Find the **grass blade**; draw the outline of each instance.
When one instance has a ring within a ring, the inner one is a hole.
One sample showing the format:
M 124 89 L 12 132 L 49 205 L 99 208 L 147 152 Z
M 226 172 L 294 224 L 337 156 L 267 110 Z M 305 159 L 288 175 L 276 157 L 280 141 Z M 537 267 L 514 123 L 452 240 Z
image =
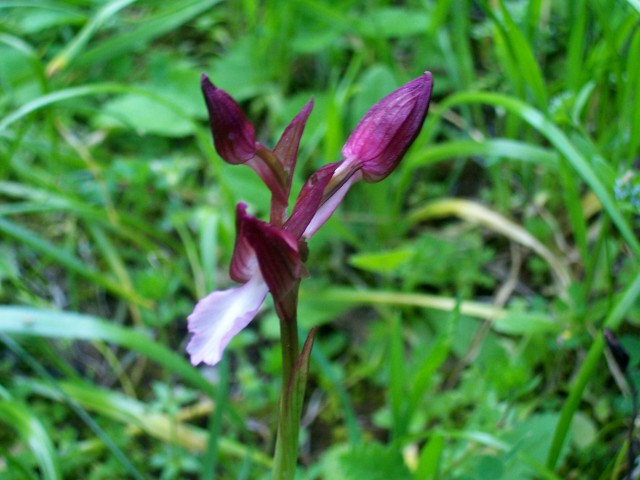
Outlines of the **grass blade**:
M 78 56 L 77 61 L 77 66 L 85 66 L 107 61 L 112 58 L 138 48 L 164 34 L 175 30 L 185 23 L 191 20 L 217 4 L 221 0 L 184 0 L 163 4 L 167 6 L 149 17 L 145 18 L 131 30 L 123 32 L 111 37 L 107 37 L 105 40 Z
M 207 441 L 207 432 L 197 427 L 186 424 L 180 419 L 180 412 L 174 416 L 159 412 L 150 411 L 146 404 L 135 399 L 109 390 L 80 383 L 61 382 L 60 386 L 63 392 L 88 410 L 99 413 L 111 419 L 128 425 L 128 434 L 135 434 L 141 431 L 154 438 L 167 442 L 171 442 L 193 451 L 204 451 Z M 241 457 L 250 457 L 253 462 L 264 467 L 270 467 L 271 459 L 259 451 L 251 449 L 245 445 L 223 438 L 219 438 L 220 449 L 226 454 Z M 28 379 L 21 379 L 20 383 L 39 395 L 59 401 L 63 400 L 60 394 L 43 383 Z
M 29 307 L 9 306 L 0 306 L 0 331 L 9 334 L 14 334 L 55 338 L 63 338 L 75 340 L 101 340 L 119 345 L 134 350 L 166 367 L 184 380 L 214 399 L 216 392 L 211 383 L 207 380 L 181 356 L 163 346 L 139 331 L 128 328 L 91 316 L 76 313 L 37 309 Z
M 490 304 L 468 301 L 460 301 L 455 298 L 425 294 L 406 293 L 380 290 L 358 290 L 336 287 L 327 289 L 321 292 L 314 292 L 315 298 L 326 302 L 351 304 L 411 306 L 453 312 L 459 306 L 460 314 L 471 317 L 492 321 L 492 328 L 503 333 L 519 335 L 548 332 L 558 332 L 562 325 L 556 322 L 547 314 L 543 312 L 531 312 L 498 308 Z
M 28 406 L 11 399 L 0 400 L 0 419 L 17 431 L 22 440 L 28 444 L 36 459 L 42 476 L 46 480 L 57 480 L 62 478 L 57 452 L 49 435 L 43 425 L 34 413 Z
M 571 276 L 567 266 L 546 247 L 525 229 L 495 212 L 477 203 L 465 200 L 453 199 L 444 199 L 430 203 L 410 213 L 409 219 L 413 224 L 428 218 L 437 218 L 450 215 L 455 215 L 471 222 L 477 222 L 499 233 L 524 246 L 532 249 L 548 263 L 556 278 L 560 292 L 564 291 L 569 285 L 571 281 Z
M 496 93 L 482 92 L 461 92 L 451 96 L 440 105 L 440 110 L 430 116 L 426 130 L 430 131 L 445 111 L 454 105 L 470 103 L 484 103 L 498 107 L 502 107 L 523 119 L 546 138 L 567 160 L 576 172 L 594 192 L 620 233 L 636 256 L 640 256 L 640 243 L 612 197 L 608 189 L 601 181 L 590 163 L 570 141 L 564 133 L 551 121 L 539 111 L 525 103 L 512 97 Z
M 7 235 L 28 245 L 34 250 L 52 259 L 61 265 L 87 279 L 122 297 L 134 303 L 142 306 L 151 307 L 152 303 L 138 294 L 130 287 L 124 286 L 117 281 L 87 266 L 87 264 L 74 255 L 50 242 L 44 238 L 29 230 L 15 223 L 0 217 L 0 231 Z
M 113 16 L 123 9 L 137 0 L 115 0 L 103 6 L 94 16 L 82 29 L 74 39 L 58 54 L 51 60 L 46 69 L 48 75 L 52 76 L 69 65 L 94 35 L 101 27 L 105 23 Z
M 569 395 L 563 406 L 560 418 L 556 427 L 547 458 L 546 466 L 550 469 L 555 469 L 574 415 L 578 409 L 584 390 L 596 371 L 605 347 L 604 334 L 599 333 L 592 344 L 573 384 L 570 390 Z M 619 298 L 613 309 L 604 322 L 603 328 L 609 328 L 614 331 L 618 328 L 627 312 L 632 308 L 640 295 L 640 274 Z

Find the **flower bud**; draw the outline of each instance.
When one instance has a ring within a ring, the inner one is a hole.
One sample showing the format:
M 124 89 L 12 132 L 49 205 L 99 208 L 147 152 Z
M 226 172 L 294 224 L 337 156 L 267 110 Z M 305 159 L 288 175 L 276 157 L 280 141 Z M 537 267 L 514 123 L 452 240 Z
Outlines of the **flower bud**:
M 204 73 L 201 79 L 201 86 L 209 115 L 211 129 L 213 134 L 215 148 L 222 159 L 231 164 L 240 164 L 246 162 L 255 156 L 257 147 L 254 128 L 250 121 L 246 118 L 240 107 L 234 99 L 224 91 L 213 85 Z
M 385 97 L 372 107 L 362 119 L 348 139 L 342 150 L 345 161 L 357 163 L 361 169 L 364 179 L 369 182 L 376 182 L 382 180 L 394 170 L 419 133 L 427 113 L 433 86 L 431 72 L 426 71 L 424 75 L 408 83 Z

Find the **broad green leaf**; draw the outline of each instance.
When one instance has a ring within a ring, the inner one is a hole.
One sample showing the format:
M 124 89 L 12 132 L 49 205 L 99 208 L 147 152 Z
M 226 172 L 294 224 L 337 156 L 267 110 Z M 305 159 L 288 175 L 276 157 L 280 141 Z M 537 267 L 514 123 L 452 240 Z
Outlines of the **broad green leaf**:
M 598 434 L 598 429 L 594 420 L 582 412 L 577 412 L 573 419 L 571 427 L 571 438 L 572 442 L 578 449 L 583 450 L 588 448 L 597 440 Z
M 378 8 L 373 10 L 367 15 L 366 19 L 358 23 L 358 29 L 361 35 L 387 39 L 408 37 L 423 34 L 430 28 L 430 18 L 427 12 L 423 9 L 411 9 L 406 7 L 394 7 Z
M 167 106 L 156 102 L 146 97 L 132 94 L 122 96 L 109 101 L 104 104 L 101 113 L 96 119 L 96 125 L 101 128 L 118 128 L 133 129 L 138 135 L 153 134 L 170 137 L 180 137 L 189 135 L 193 132 L 192 123 Z
M 360 269 L 375 273 L 388 274 L 395 272 L 401 267 L 407 264 L 414 255 L 413 250 L 408 247 L 379 252 L 365 253 L 360 253 L 350 256 L 349 263 L 353 266 Z
M 410 474 L 404 462 L 399 450 L 393 446 L 385 446 L 378 443 L 371 442 L 352 449 L 342 454 L 340 458 L 340 462 L 343 476 L 339 477 L 344 480 L 359 480 L 363 479 L 372 480 L 406 480 L 411 478 Z

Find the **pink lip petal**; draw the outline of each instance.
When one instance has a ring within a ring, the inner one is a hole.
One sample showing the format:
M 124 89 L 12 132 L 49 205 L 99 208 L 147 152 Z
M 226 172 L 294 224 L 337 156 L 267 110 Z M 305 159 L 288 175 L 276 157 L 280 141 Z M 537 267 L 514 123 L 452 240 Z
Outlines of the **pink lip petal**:
M 191 362 L 194 366 L 202 362 L 213 366 L 220 361 L 223 352 L 230 340 L 251 322 L 263 303 L 269 289 L 259 272 L 246 283 L 231 289 L 213 292 L 198 302 L 193 312 L 188 318 L 188 329 L 192 336 L 186 348 L 191 357 Z

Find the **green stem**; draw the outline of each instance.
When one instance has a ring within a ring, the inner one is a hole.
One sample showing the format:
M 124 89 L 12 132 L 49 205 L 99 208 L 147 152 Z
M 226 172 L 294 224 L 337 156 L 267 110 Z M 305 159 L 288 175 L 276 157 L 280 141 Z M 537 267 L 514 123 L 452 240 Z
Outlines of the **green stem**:
M 299 356 L 299 347 L 297 321 L 297 306 L 298 288 L 296 287 L 286 298 L 276 304 L 276 311 L 280 320 L 280 330 L 282 354 L 282 382 L 280 398 L 278 428 L 272 475 L 273 480 L 294 480 L 298 454 L 298 439 L 300 415 L 297 411 L 291 416 L 291 408 L 297 409 L 297 405 L 292 405 L 290 401 L 290 394 L 294 372 Z

